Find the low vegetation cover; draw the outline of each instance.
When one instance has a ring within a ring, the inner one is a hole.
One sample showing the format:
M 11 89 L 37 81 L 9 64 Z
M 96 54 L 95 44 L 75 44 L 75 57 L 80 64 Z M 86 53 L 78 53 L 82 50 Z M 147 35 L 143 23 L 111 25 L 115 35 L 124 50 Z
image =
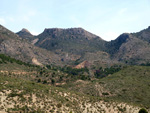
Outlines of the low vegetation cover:
M 43 111 L 52 112 L 60 111 L 71 112 L 88 112 L 87 109 L 90 111 L 95 110 L 95 112 L 106 111 L 109 109 L 110 111 L 112 110 L 110 106 L 112 106 L 118 110 L 116 111 L 128 111 L 130 107 L 134 112 L 141 112 L 139 108 L 143 108 L 148 111 L 150 103 L 149 101 L 150 95 L 149 97 L 150 87 L 149 89 L 150 70 L 149 65 L 143 66 L 124 66 L 116 65 L 109 67 L 103 67 L 95 68 L 92 70 L 89 68 L 85 68 L 77 69 L 66 66 L 64 67 L 60 67 L 52 65 L 48 65 L 44 67 L 41 67 L 26 63 L 23 62 L 10 57 L 0 53 L 0 92 L 1 104 L 0 111 L 12 111 L 45 112 Z M 99 107 L 101 105 L 108 106 L 105 108 Z M 128 104 L 118 104 L 123 102 Z M 89 109 L 89 104 L 95 108 L 90 107 Z M 89 74 L 93 71 L 93 75 Z M 6 106 L 7 104 L 11 107 Z M 42 106 L 41 108 L 38 106 Z

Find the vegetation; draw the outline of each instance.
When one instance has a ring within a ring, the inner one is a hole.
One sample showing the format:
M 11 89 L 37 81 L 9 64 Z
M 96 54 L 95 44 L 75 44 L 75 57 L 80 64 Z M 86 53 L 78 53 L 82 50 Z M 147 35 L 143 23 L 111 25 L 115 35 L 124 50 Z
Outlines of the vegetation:
M 140 109 L 139 113 L 149 113 L 143 108 L 141 109 Z
M 108 76 L 109 74 L 113 74 L 121 70 L 121 67 L 116 66 L 118 67 L 112 66 L 109 68 L 104 68 L 104 70 L 101 66 L 98 70 L 94 71 L 96 72 L 94 73 L 96 78 L 102 78 Z
M 95 76 L 93 79 L 89 74 L 89 70 L 86 68 L 79 69 L 75 69 L 70 67 L 63 67 L 63 68 L 51 65 L 47 65 L 45 69 L 45 67 L 40 67 L 25 63 L 2 54 L 1 53 L 0 58 L 2 63 L 0 65 L 1 65 L 0 70 L 7 71 L 9 72 L 0 74 L 4 75 L 3 74 L 16 78 L 33 81 L 42 84 L 51 84 L 55 86 L 56 85 L 60 86 L 66 89 L 68 89 L 82 93 L 82 94 L 86 94 L 99 97 L 98 96 L 101 94 L 108 99 L 111 99 L 119 101 L 123 101 L 129 103 L 134 103 L 138 105 L 142 104 L 144 108 L 145 107 L 150 104 L 147 98 L 150 98 L 149 95 L 149 78 L 150 72 L 149 67 L 141 66 L 130 66 L 125 68 L 118 65 L 111 66 L 110 68 L 103 68 L 101 67 L 95 71 Z M 95 87 L 95 84 L 98 84 L 105 89 L 100 92 L 99 93 L 99 89 Z M 17 74 L 17 72 L 12 72 L 15 70 L 22 71 L 26 74 Z M 21 96 L 14 93 L 13 95 L 13 93 L 9 96 Z M 79 80 L 83 80 L 83 82 L 75 82 Z M 148 90 L 143 90 L 143 89 L 147 89 Z M 65 85 L 60 85 L 63 84 Z
M 126 68 L 125 68 L 118 72 L 110 76 L 104 78 L 99 81 L 100 83 L 112 96 L 109 96 L 110 99 L 127 102 L 128 103 L 133 103 L 137 105 L 141 105 L 146 108 L 150 108 L 149 107 L 150 102 L 149 102 L 148 98 L 150 98 L 150 90 L 149 86 L 150 86 L 149 82 L 150 78 L 150 69 L 149 67 L 141 66 L 130 66 Z
M 17 60 L 14 58 L 9 57 L 11 56 L 7 56 L 3 54 L 0 54 L 0 64 L 5 63 L 9 63 L 7 62 L 12 63 L 16 63 L 20 65 L 23 65 L 31 67 L 32 66 L 36 66 L 34 65 L 20 61 L 21 60 Z

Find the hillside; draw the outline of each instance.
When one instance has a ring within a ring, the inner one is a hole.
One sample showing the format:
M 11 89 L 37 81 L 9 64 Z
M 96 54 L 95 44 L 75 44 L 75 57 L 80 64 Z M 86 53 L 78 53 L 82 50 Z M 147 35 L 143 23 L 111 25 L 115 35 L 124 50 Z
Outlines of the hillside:
M 35 46 L 30 43 L 26 40 L 19 37 L 19 36 L 12 32 L 2 26 L 0 26 L 0 53 L 2 53 L 10 56 L 23 61 L 32 63 L 32 59 L 34 58 L 38 61 L 43 64 L 59 64 L 57 65 L 61 64 L 61 61 L 59 60 L 59 56 L 53 53 L 54 52 L 47 51 L 41 48 Z
M 85 93 L 84 95 L 82 92 L 76 92 L 76 90 L 72 90 L 72 91 L 65 88 L 57 87 L 54 84 L 50 85 L 48 80 L 52 80 L 52 78 L 48 78 L 50 77 L 52 73 L 56 75 L 52 75 L 54 80 L 56 81 L 59 76 L 64 74 L 64 77 L 66 73 L 62 72 L 62 71 L 51 68 L 52 69 L 45 69 L 29 64 L 23 62 L 7 56 L 1 54 L 0 57 L 0 104 L 0 112 L 11 112 L 9 113 L 18 112 L 62 112 L 75 113 L 77 112 L 82 113 L 93 112 L 91 113 L 98 112 L 111 112 L 115 113 L 122 112 L 128 112 L 137 113 L 141 107 L 139 106 L 132 105 L 129 101 L 130 105 L 124 102 L 119 102 L 112 100 L 108 98 L 107 100 L 102 96 L 97 95 L 97 96 Z M 77 83 L 82 82 L 82 84 L 89 83 L 97 85 L 93 82 L 84 80 L 76 80 L 73 82 Z M 88 84 L 85 89 L 87 93 L 88 91 Z M 72 76 L 69 81 L 71 82 Z M 39 78 L 41 78 L 41 81 L 39 81 Z M 102 81 L 106 81 L 104 80 L 102 79 Z M 47 80 L 47 82 L 44 81 Z
M 2 113 L 9 112 L 11 113 L 16 112 L 52 112 L 56 113 L 57 112 L 62 112 L 75 113 L 77 112 L 82 113 L 93 112 L 91 113 L 98 112 L 111 112 L 115 113 L 122 112 L 129 112 L 136 113 L 140 110 L 140 106 L 136 106 L 131 104 L 129 104 L 122 102 L 113 101 L 108 98 L 107 100 L 101 96 L 96 96 L 89 94 L 84 94 L 81 92 L 72 91 L 65 88 L 56 87 L 54 84 L 50 85 L 48 81 L 44 82 L 45 80 L 42 80 L 42 79 L 46 78 L 47 75 L 50 76 L 50 72 L 55 74 L 53 79 L 55 80 L 61 75 L 66 73 L 63 73 L 63 72 L 51 69 L 45 69 L 45 71 L 40 67 L 34 66 L 36 65 L 31 65 L 18 60 L 12 58 L 1 54 L 0 57 L 0 104 L 0 112 L 4 112 Z M 76 82 L 80 82 L 85 83 L 90 81 L 77 80 Z M 41 74 L 41 70 L 39 76 L 38 72 L 41 69 L 43 70 Z M 40 82 L 38 76 L 42 77 Z M 46 73 L 45 77 L 42 73 Z M 47 80 L 51 79 L 53 78 L 48 78 Z M 86 87 L 88 88 L 88 84 Z
M 11 112 L 9 113 L 18 112 L 52 112 L 56 113 L 57 112 L 62 112 L 75 113 L 77 112 L 82 113 L 93 112 L 91 113 L 98 112 L 111 112 L 116 113 L 124 111 L 129 112 L 136 113 L 138 112 L 140 108 L 125 104 L 125 103 L 110 102 L 106 102 L 98 98 L 92 97 L 90 97 L 86 95 L 80 94 L 51 86 L 43 85 L 28 81 L 23 81 L 19 79 L 12 78 L 4 76 L 0 76 L 0 83 L 4 85 L 0 87 L 0 99 L 1 97 L 0 111 L 5 113 L 6 112 Z
M 145 41 L 150 42 L 150 25 L 149 27 L 145 29 L 140 31 L 141 32 L 133 33 L 131 34 L 133 35 L 140 39 Z
M 100 84 L 107 90 L 109 95 L 110 99 L 113 99 L 118 100 L 122 102 L 123 101 L 128 103 L 132 103 L 137 105 L 141 105 L 147 108 L 149 108 L 150 102 L 149 104 L 150 92 L 150 83 L 149 85 L 150 77 L 150 67 L 142 66 L 130 66 L 116 73 L 111 76 L 109 76 L 101 80 L 100 79 L 101 83 Z
M 100 97 L 107 101 L 122 102 L 128 103 L 129 104 L 136 105 L 142 107 L 146 107 L 144 108 L 150 109 L 149 105 L 150 105 L 149 99 L 150 97 L 150 83 L 149 85 L 150 77 L 150 68 L 146 66 L 127 66 L 129 67 L 125 67 L 119 71 L 113 74 L 109 74 L 108 76 L 90 81 L 86 81 L 80 80 L 73 82 L 71 82 L 62 86 L 63 87 L 72 91 L 80 92 L 80 93 L 89 95 L 96 96 Z
M 123 62 L 127 64 L 132 64 L 132 65 L 145 63 L 150 62 L 150 46 L 149 42 L 150 36 L 150 32 L 149 28 L 146 29 L 136 33 L 125 33 L 121 35 L 115 40 L 106 43 L 106 47 L 109 49 L 105 50 L 111 55 L 111 58 L 116 60 L 120 62 Z

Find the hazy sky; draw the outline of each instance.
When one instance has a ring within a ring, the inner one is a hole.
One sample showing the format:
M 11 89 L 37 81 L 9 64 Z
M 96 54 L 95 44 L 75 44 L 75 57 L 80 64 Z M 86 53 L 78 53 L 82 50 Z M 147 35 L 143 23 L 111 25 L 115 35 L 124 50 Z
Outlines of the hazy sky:
M 127 32 L 137 32 L 150 26 L 150 0 L 0 0 L 1 7 L 0 8 L 0 24 L 6 27 L 14 32 L 17 32 L 24 28 L 28 29 L 31 33 L 36 34 L 42 33 L 45 28 L 66 28 L 81 27 L 101 37 L 105 40 L 112 40 L 122 33 Z

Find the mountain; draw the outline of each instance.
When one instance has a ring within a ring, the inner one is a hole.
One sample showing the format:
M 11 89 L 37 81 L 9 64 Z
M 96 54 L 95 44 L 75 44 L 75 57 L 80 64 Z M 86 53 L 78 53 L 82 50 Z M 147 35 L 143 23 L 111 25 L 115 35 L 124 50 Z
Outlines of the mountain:
M 23 28 L 22 30 L 16 33 L 18 35 L 24 39 L 32 40 L 34 36 L 34 35 L 31 34 L 27 29 Z
M 40 34 L 31 38 L 31 35 L 19 36 L 23 37 L 27 39 L 33 44 L 39 47 L 53 52 L 59 56 L 62 62 L 72 65 L 81 63 L 86 61 L 90 62 L 90 65 L 110 65 L 116 63 L 138 64 L 140 64 L 150 62 L 150 44 L 149 46 L 150 38 L 150 27 L 148 27 L 148 28 L 136 33 L 124 33 L 122 34 L 114 40 L 109 42 L 102 40 L 100 37 L 93 34 L 87 31 L 82 28 L 74 28 L 64 29 L 56 28 L 46 29 Z M 29 32 L 25 30 L 23 30 L 26 34 L 30 33 Z
M 109 42 L 103 40 L 99 37 L 81 28 L 60 29 L 56 28 L 52 29 L 45 29 L 43 33 L 34 38 L 37 40 L 35 44 L 37 46 L 54 52 L 60 56 L 62 61 L 65 62 L 74 62 L 78 61 L 80 63 L 85 61 L 89 61 L 91 64 L 98 65 L 96 64 L 105 65 L 109 64 L 108 65 L 120 62 L 120 63 L 135 64 L 140 64 L 150 62 L 150 43 L 149 45 L 150 39 L 150 27 L 148 27 L 148 28 L 139 32 L 135 33 L 124 33 L 122 34 L 114 40 Z
M 12 32 L 0 25 L 0 53 L 1 53 L 11 56 L 15 58 L 23 61 L 32 63 L 32 61 L 33 59 L 43 64 L 55 64 L 55 63 L 59 64 L 62 62 L 58 59 L 61 59 L 57 56 L 59 55 L 54 54 L 53 52 L 47 51 L 41 48 L 37 47 L 30 43 L 26 40 L 22 38 L 19 37 L 19 36 Z
M 35 43 L 36 46 L 52 51 L 60 56 L 62 61 L 70 64 L 77 61 L 80 63 L 87 60 L 92 64 L 93 64 L 97 61 L 106 64 L 111 62 L 111 61 L 108 54 L 104 51 L 106 49 L 105 45 L 106 41 L 102 40 L 100 37 L 93 34 L 87 31 L 82 28 L 75 28 L 65 29 L 53 28 L 51 29 L 46 29 L 39 35 L 35 37 L 35 40 L 39 40 Z M 96 57 L 93 57 L 94 56 Z
M 46 55 L 44 55 L 45 59 L 49 59 L 48 55 L 49 56 L 51 57 L 56 55 L 58 57 L 56 57 L 54 62 L 63 62 L 63 64 L 72 65 L 77 65 L 83 62 L 88 61 L 90 65 L 100 65 L 102 66 L 107 65 L 111 65 L 117 63 L 136 64 L 140 64 L 150 62 L 150 27 L 148 27 L 148 28 L 136 33 L 124 33 L 122 34 L 114 40 L 113 40 L 109 42 L 103 40 L 99 37 L 87 31 L 82 28 L 75 28 L 63 29 L 57 28 L 45 29 L 42 33 L 37 36 L 33 36 L 28 30 L 24 29 L 17 33 L 19 37 L 17 35 L 13 34 L 21 40 L 23 40 L 19 42 L 22 43 L 25 38 L 26 40 L 26 47 L 33 46 L 29 48 L 31 48 L 37 46 L 36 49 L 31 49 L 35 51 L 38 49 L 45 52 Z M 47 49 L 51 53 L 51 54 L 47 53 Z M 40 57 L 40 60 L 44 58 Z M 38 64 L 40 64 L 40 62 L 36 62 Z M 4 34 L 3 32 L 3 36 L 4 38 Z M 42 52 L 38 52 L 39 54 Z M 32 60 L 36 61 L 36 59 Z M 18 45 L 13 45 L 16 46 Z M 28 50 L 30 49 L 25 49 Z M 29 52 L 32 53 L 34 52 Z
M 94 51 L 98 49 L 103 50 L 105 41 L 103 40 L 99 37 L 81 28 L 77 28 L 63 29 L 56 28 L 52 29 L 45 29 L 44 32 L 37 36 L 38 40 L 39 39 L 35 45 L 36 45 L 43 48 L 53 51 L 62 51 L 71 53 L 76 54 L 83 54 L 87 51 Z
M 106 45 L 108 49 L 107 48 L 107 52 L 111 54 L 113 60 L 114 59 L 115 59 L 121 62 L 123 62 L 129 64 L 140 64 L 150 62 L 150 42 L 149 44 L 150 38 L 150 27 L 148 27 L 148 28 L 139 32 L 135 33 L 125 33 L 119 36 L 117 39 L 107 43 Z

